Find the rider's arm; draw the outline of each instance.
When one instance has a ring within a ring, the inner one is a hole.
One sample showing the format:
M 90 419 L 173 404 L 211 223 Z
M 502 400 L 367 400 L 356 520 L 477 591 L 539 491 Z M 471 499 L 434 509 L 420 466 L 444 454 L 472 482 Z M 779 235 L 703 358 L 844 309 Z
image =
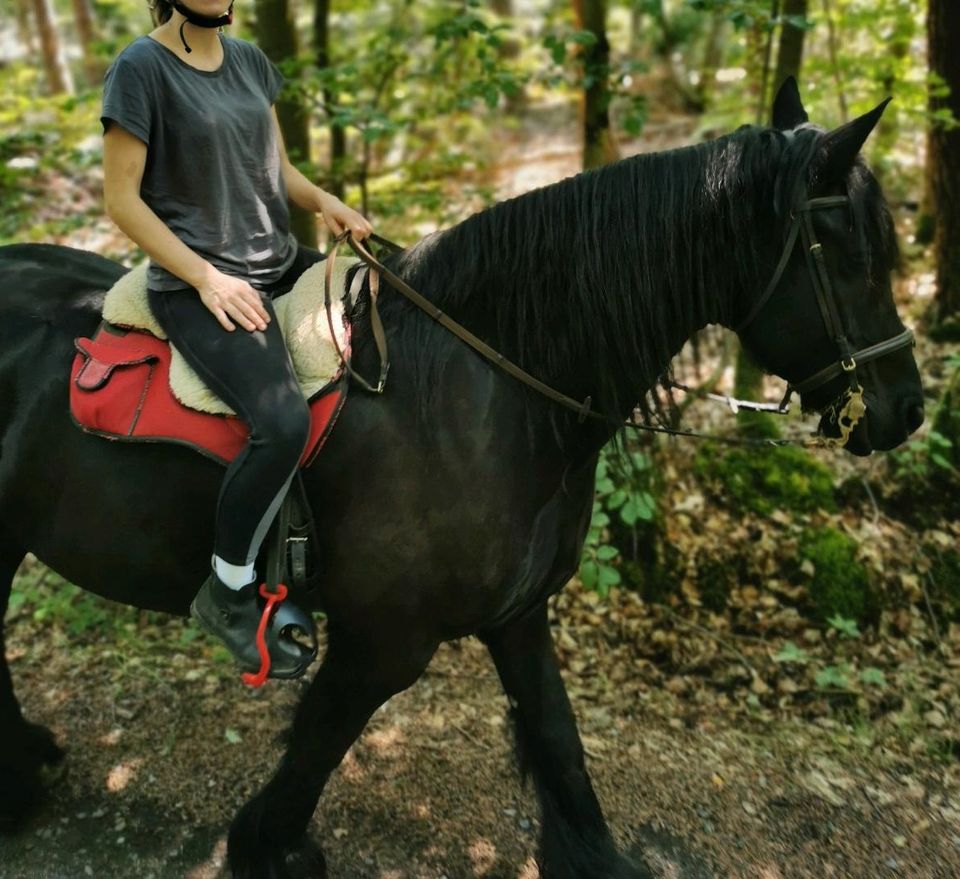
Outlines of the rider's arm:
M 289 198 L 297 205 L 306 210 L 322 213 L 325 221 L 336 235 L 345 227 L 349 227 L 357 239 L 366 238 L 372 231 L 372 225 L 358 212 L 344 204 L 341 200 L 312 183 L 290 162 L 286 152 L 275 106 L 272 110 L 274 129 L 280 152 L 282 174 Z
M 119 228 L 158 264 L 191 286 L 199 288 L 204 279 L 214 270 L 210 264 L 178 239 L 168 227 L 140 197 L 140 188 L 147 155 L 147 144 L 114 122 L 109 127 L 104 136 L 104 196 L 106 212 Z

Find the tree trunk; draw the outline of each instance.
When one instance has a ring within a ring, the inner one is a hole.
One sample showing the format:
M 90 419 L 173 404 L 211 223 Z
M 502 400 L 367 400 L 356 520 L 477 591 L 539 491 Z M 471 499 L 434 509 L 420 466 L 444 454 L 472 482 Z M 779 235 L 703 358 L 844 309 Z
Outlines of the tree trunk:
M 580 55 L 584 77 L 588 81 L 583 92 L 581 107 L 581 119 L 584 133 L 583 168 L 587 169 L 616 161 L 618 157 L 617 145 L 610 128 L 609 105 L 611 98 L 608 81 L 609 55 L 610 51 L 606 33 L 606 0 L 572 0 L 578 28 L 591 32 L 597 39 L 593 45 L 584 47 Z
M 15 0 L 18 36 L 21 43 L 28 55 L 33 55 L 36 50 L 36 40 L 30 17 L 31 15 L 31 7 L 30 0 Z
M 759 96 L 757 107 L 756 123 L 762 126 L 766 114 L 767 98 L 769 87 L 770 67 L 773 43 L 773 34 L 772 23 L 779 17 L 780 7 L 780 0 L 771 0 L 770 21 L 771 25 L 766 31 L 765 38 L 763 38 L 763 56 L 761 68 Z
M 514 61 L 520 56 L 522 48 L 520 41 L 515 35 L 503 37 L 498 50 L 498 57 L 505 61 Z M 508 114 L 519 115 L 527 105 L 527 96 L 525 91 L 522 89 L 515 94 L 508 95 L 506 99 L 506 107 Z M 499 17 L 509 22 L 513 20 L 513 0 L 491 0 L 491 9 Z
M 937 289 L 935 304 L 935 321 L 941 324 L 949 318 L 960 320 L 960 232 L 960 126 L 947 131 L 943 125 L 934 125 L 929 132 L 928 170 L 936 217 L 934 251 L 936 263 Z M 930 71 L 940 77 L 949 89 L 947 97 L 930 97 L 930 109 L 935 112 L 950 109 L 954 119 L 960 121 L 960 6 L 956 0 L 929 0 L 928 15 L 928 47 Z
M 87 81 L 92 86 L 99 84 L 103 76 L 104 69 L 94 49 L 94 44 L 97 37 L 93 11 L 90 0 L 72 0 L 76 30 L 82 48 L 84 61 L 84 69 Z
M 346 133 L 342 126 L 329 123 L 330 149 L 329 157 L 330 165 L 328 190 L 342 199 L 344 191 L 344 183 L 346 156 Z M 321 70 L 330 66 L 329 42 L 329 19 L 331 0 L 316 0 L 314 10 L 314 50 L 316 67 Z M 323 89 L 323 103 L 329 107 L 334 106 L 340 97 L 328 89 Z
M 830 0 L 821 0 L 828 33 L 828 50 L 831 66 L 836 88 L 836 93 L 840 112 L 841 122 L 846 123 L 849 119 L 849 115 L 844 85 L 844 79 L 839 67 L 837 47 L 837 34 Z
M 716 74 L 722 63 L 724 46 L 724 34 L 727 18 L 723 12 L 716 10 L 712 15 L 710 26 L 707 34 L 699 79 L 696 90 L 697 100 L 702 112 L 708 108 L 712 99 L 716 84 Z
M 787 77 L 792 75 L 799 83 L 805 35 L 806 31 L 802 28 L 796 26 L 785 20 L 781 27 L 776 68 L 773 83 L 773 91 L 774 95 Z M 807 12 L 807 0 L 785 0 L 782 11 L 783 17 L 800 16 L 806 17 Z
M 255 0 L 256 30 L 259 43 L 265 54 L 275 63 L 297 56 L 297 36 L 288 0 Z M 309 114 L 301 102 L 282 98 L 276 104 L 278 118 L 289 158 L 294 164 L 310 161 Z M 315 248 L 317 240 L 316 214 L 290 203 L 291 229 L 299 242 Z
M 40 36 L 42 54 L 50 93 L 54 94 L 73 93 L 74 88 L 71 74 L 64 58 L 55 22 L 55 13 L 51 0 L 33 0 L 33 10 L 38 32 Z

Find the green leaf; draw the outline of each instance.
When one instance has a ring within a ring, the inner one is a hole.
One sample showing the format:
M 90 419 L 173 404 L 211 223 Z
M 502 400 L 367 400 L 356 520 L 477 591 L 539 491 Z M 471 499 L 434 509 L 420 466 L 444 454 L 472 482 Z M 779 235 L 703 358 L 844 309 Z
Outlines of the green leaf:
M 622 489 L 617 489 L 606 498 L 605 505 L 608 510 L 615 510 L 622 506 L 626 501 L 628 497 L 627 492 Z
M 607 544 L 601 546 L 597 549 L 596 558 L 602 561 L 609 561 L 616 557 L 619 553 L 618 547 Z
M 235 745 L 242 742 L 242 737 L 239 732 L 232 728 L 226 728 L 224 735 L 225 740 L 230 744 Z
M 596 588 L 602 595 L 606 595 L 611 587 L 618 585 L 621 581 L 621 577 L 619 571 L 614 567 L 607 565 L 601 565 L 599 571 L 599 576 Z
M 597 562 L 590 560 L 582 563 L 580 567 L 580 579 L 586 589 L 594 589 L 598 583 L 599 577 L 599 566 Z
M 886 683 L 886 679 L 882 670 L 874 667 L 870 667 L 863 669 L 860 673 L 860 679 L 864 684 L 874 686 L 884 686 Z
M 619 513 L 622 521 L 629 526 L 634 525 L 640 516 L 637 507 L 636 497 L 632 497 L 620 508 Z
M 822 689 L 848 689 L 849 683 L 844 668 L 836 666 L 829 666 L 815 674 L 815 681 L 817 686 Z
M 588 46 L 595 45 L 598 41 L 598 37 L 594 32 L 587 30 L 576 30 L 570 36 L 570 41 L 577 45 Z
M 839 614 L 837 614 L 827 620 L 828 624 L 834 629 L 841 633 L 841 635 L 851 639 L 860 637 L 861 633 L 855 620 L 846 618 Z
M 793 641 L 788 641 L 783 646 L 779 652 L 773 656 L 774 661 L 784 663 L 792 663 L 800 665 L 807 664 L 810 660 L 810 656 L 806 651 L 799 647 Z

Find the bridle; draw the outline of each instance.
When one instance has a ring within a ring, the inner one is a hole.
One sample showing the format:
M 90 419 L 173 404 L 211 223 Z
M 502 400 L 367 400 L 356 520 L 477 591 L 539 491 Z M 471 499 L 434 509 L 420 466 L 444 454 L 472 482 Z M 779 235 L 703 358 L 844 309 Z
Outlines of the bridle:
M 849 196 L 829 196 L 810 199 L 806 197 L 806 188 L 802 187 L 791 215 L 791 222 L 782 254 L 771 279 L 764 291 L 746 316 L 733 330 L 739 334 L 753 322 L 770 299 L 781 279 L 795 248 L 798 236 L 802 242 L 811 281 L 825 328 L 838 353 L 838 359 L 801 381 L 788 381 L 787 390 L 779 408 L 784 409 L 793 393 L 804 394 L 821 387 L 840 375 L 847 375 L 851 394 L 863 392 L 856 372 L 859 366 L 915 344 L 914 334 L 908 329 L 883 341 L 858 350 L 853 350 L 837 305 L 836 296 L 824 258 L 822 245 L 817 238 L 812 219 L 813 211 L 850 205 Z
M 818 436 L 798 444 L 806 446 L 843 446 L 866 410 L 857 371 L 859 366 L 914 344 L 914 334 L 908 329 L 884 341 L 853 351 L 837 305 L 835 294 L 811 217 L 812 211 L 850 205 L 849 196 L 831 196 L 809 199 L 803 186 L 793 208 L 784 248 L 771 280 L 735 332 L 743 331 L 756 319 L 779 285 L 799 238 L 803 243 L 809 273 L 826 330 L 838 350 L 837 360 L 801 381 L 788 381 L 787 392 L 776 410 L 785 414 L 792 393 L 804 394 L 821 387 L 840 375 L 848 375 L 849 386 L 842 399 L 832 407 L 835 420 L 841 432 L 840 438 Z M 545 397 L 577 414 L 580 423 L 589 418 L 636 430 L 699 438 L 740 445 L 797 445 L 790 439 L 722 437 L 632 421 L 619 422 L 591 410 L 592 397 L 577 401 L 536 379 L 451 318 L 381 263 L 363 244 L 353 238 L 349 230 L 344 230 L 334 241 L 327 258 L 325 289 L 325 304 L 332 331 L 332 299 L 331 280 L 338 247 L 346 240 L 369 268 L 371 297 L 371 321 L 381 364 L 379 380 L 374 386 L 355 372 L 337 347 L 344 369 L 368 391 L 382 394 L 389 365 L 385 335 L 377 309 L 379 274 L 388 280 L 393 288 L 492 363 Z M 400 251 L 404 248 L 373 233 L 371 239 L 390 250 Z M 770 409 L 769 405 L 730 400 L 744 408 Z

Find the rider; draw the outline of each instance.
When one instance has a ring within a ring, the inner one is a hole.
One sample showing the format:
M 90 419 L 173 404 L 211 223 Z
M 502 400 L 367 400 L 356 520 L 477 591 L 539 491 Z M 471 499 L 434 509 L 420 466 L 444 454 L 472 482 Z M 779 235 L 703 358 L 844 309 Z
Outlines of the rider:
M 152 7 L 158 27 L 126 46 L 106 73 L 103 101 L 105 208 L 112 220 L 149 255 L 148 302 L 157 322 L 193 369 L 248 424 L 251 433 L 246 446 L 227 468 L 217 503 L 212 569 L 190 608 L 203 627 L 220 637 L 243 665 L 255 670 L 260 663 L 254 639 L 263 608 L 253 562 L 295 473 L 309 434 L 310 412 L 300 391 L 275 314 L 272 298 L 290 289 L 298 276 L 324 255 L 297 243 L 291 232 L 287 197 L 303 208 L 320 212 L 333 234 L 348 229 L 360 240 L 372 233 L 371 224 L 359 213 L 310 182 L 287 159 L 273 104 L 284 80 L 281 74 L 256 45 L 220 34 L 219 28 L 232 21 L 232 3 L 225 13 L 223 0 L 154 0 Z M 272 656 L 271 676 L 291 678 L 303 673 L 310 660 L 305 648 Z

